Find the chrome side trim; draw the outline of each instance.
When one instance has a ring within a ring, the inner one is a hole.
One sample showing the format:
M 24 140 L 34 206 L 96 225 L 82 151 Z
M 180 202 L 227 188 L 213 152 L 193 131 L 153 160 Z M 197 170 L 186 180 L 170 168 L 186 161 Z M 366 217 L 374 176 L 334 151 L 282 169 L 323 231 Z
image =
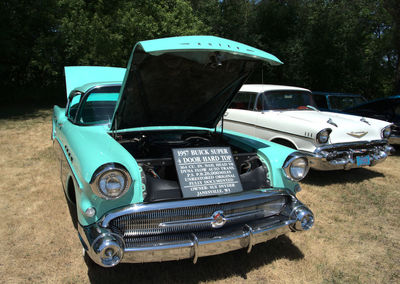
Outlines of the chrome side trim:
M 268 190 L 264 192 L 260 190 L 246 192 L 242 192 L 234 195 L 229 195 L 205 198 L 188 199 L 184 200 L 164 202 L 154 203 L 139 203 L 132 205 L 119 209 L 112 211 L 105 215 L 99 222 L 100 225 L 105 228 L 109 226 L 110 221 L 116 218 L 124 215 L 142 212 L 158 210 L 163 209 L 170 209 L 186 207 L 197 207 L 202 206 L 219 204 L 249 200 L 263 198 L 267 198 L 272 196 L 281 195 L 293 195 L 293 193 L 287 189 L 283 188 L 281 189 Z
M 309 139 L 313 141 L 315 141 L 315 139 L 311 136 L 307 136 L 293 133 L 282 131 L 278 129 L 269 128 L 264 126 L 257 125 L 253 123 L 249 123 L 237 120 L 230 119 L 225 117 L 224 120 L 224 122 L 228 122 L 240 124 L 250 126 L 252 126 L 258 129 L 262 129 L 275 132 L 286 135 L 298 137 L 305 139 Z M 278 138 L 280 138 L 285 139 L 282 136 Z M 240 132 L 238 131 L 236 130 L 236 132 Z M 272 111 L 267 111 L 270 112 Z
M 74 179 L 80 189 L 83 189 L 83 185 L 72 166 L 72 165 L 66 153 L 64 147 L 63 149 L 62 144 L 58 137 L 54 137 L 56 138 L 53 141 L 53 148 L 60 161 L 61 165 L 60 172 L 60 178 L 65 191 L 66 189 L 67 183 L 67 178 L 70 176 Z M 68 168 L 68 169 L 67 173 L 65 173 L 65 168 Z M 67 167 L 65 165 L 65 164 L 69 166 Z

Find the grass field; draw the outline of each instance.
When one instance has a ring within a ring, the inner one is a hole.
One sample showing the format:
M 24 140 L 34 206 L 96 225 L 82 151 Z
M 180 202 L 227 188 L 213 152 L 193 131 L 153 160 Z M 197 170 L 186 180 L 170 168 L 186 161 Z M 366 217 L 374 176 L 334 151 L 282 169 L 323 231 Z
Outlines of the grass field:
M 313 210 L 316 220 L 314 228 L 306 233 L 293 233 L 255 246 L 250 254 L 243 250 L 217 256 L 201 258 L 195 266 L 190 260 L 160 263 L 138 264 L 122 264 L 112 269 L 104 269 L 87 262 L 82 256 L 81 246 L 72 223 L 59 179 L 57 164 L 54 159 L 50 137 L 51 125 L 51 111 L 47 109 L 16 115 L 7 114 L 0 118 L 0 211 L 2 222 L 0 229 L 0 283 L 180 283 L 377 283 L 400 283 L 400 155 L 396 154 L 383 163 L 375 167 L 348 171 L 324 172 L 311 172 L 303 182 L 299 198 Z

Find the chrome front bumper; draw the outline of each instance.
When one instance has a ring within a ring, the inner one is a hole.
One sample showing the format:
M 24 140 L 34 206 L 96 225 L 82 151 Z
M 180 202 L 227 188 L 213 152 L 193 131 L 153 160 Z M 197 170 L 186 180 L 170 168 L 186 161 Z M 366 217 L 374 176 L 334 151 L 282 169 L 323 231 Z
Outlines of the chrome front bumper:
M 285 194 L 289 201 L 278 214 L 264 218 L 259 218 L 211 230 L 203 230 L 173 234 L 151 235 L 144 237 L 145 241 L 132 245 L 127 238 L 113 230 L 112 226 L 104 228 L 104 224 L 109 223 L 105 218 L 93 225 L 85 227 L 79 226 L 78 231 L 83 246 L 91 259 L 101 266 L 108 267 L 114 266 L 120 262 L 137 263 L 177 260 L 191 258 L 195 264 L 199 257 L 221 254 L 243 248 L 250 252 L 255 244 L 261 243 L 291 231 L 301 231 L 311 229 L 314 219 L 312 212 L 285 189 L 276 191 L 251 193 L 238 195 L 244 199 L 261 197 Z M 223 202 L 228 201 L 231 197 L 219 197 L 202 199 L 202 201 L 209 199 L 212 203 L 216 198 Z M 123 216 L 120 209 L 114 216 Z M 122 210 L 127 213 L 135 206 Z M 180 201 L 184 205 L 185 200 Z M 164 205 L 169 206 L 167 201 Z M 162 203 L 157 204 L 162 207 Z
M 388 156 L 394 152 L 394 148 L 392 146 L 388 145 L 386 140 L 379 140 L 375 141 L 369 141 L 350 143 L 344 143 L 328 145 L 317 148 L 313 153 L 303 152 L 308 158 L 310 163 L 310 167 L 317 170 L 327 171 L 328 170 L 348 170 L 354 168 L 359 168 L 365 166 L 373 166 L 385 160 Z M 366 161 L 361 163 L 357 161 L 357 157 Z

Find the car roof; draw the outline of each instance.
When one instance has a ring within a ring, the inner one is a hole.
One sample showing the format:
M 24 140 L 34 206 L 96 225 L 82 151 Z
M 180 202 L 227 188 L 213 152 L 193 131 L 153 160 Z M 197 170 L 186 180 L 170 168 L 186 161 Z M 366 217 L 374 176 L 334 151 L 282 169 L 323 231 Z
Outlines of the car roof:
M 75 88 L 74 91 L 79 91 L 83 93 L 84 93 L 93 88 L 103 86 L 116 85 L 120 85 L 123 83 L 120 81 L 105 81 L 103 82 L 97 82 L 89 83 L 79 87 Z
M 360 94 L 344 93 L 328 92 L 313 91 L 312 94 L 320 95 L 333 96 L 337 96 L 354 97 L 364 97 Z
M 298 87 L 281 85 L 263 84 L 244 84 L 240 90 L 240 91 L 245 92 L 256 92 L 258 93 L 268 91 L 286 90 L 303 91 L 312 92 L 308 89 Z
M 394 95 L 394 96 L 379 98 L 378 98 L 374 100 L 368 101 L 359 105 L 347 109 L 345 110 L 349 110 L 359 108 L 376 104 L 376 103 L 385 102 L 393 104 L 394 103 L 393 101 L 400 99 L 400 95 Z

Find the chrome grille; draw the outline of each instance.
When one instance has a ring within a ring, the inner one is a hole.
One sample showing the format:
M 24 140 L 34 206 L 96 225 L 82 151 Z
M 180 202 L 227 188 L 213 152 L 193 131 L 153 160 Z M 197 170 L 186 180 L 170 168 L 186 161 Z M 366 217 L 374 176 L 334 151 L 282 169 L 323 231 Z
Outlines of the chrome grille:
M 213 230 L 211 222 L 213 221 L 212 214 L 217 211 L 222 210 L 223 214 L 226 219 L 225 228 L 235 224 L 243 224 L 247 222 L 279 214 L 284 208 L 287 202 L 287 196 L 283 195 L 276 195 L 263 198 L 244 200 L 219 204 L 211 204 L 199 206 L 186 206 L 174 208 L 154 210 L 141 212 L 136 212 L 120 216 L 110 221 L 110 227 L 113 231 L 122 235 L 126 238 L 147 236 L 147 237 L 164 234 L 169 234 L 190 232 L 197 231 Z
M 146 247 L 168 243 L 170 245 L 175 242 L 181 244 L 185 242 L 189 243 L 193 241 L 194 235 L 199 239 L 209 239 L 229 236 L 230 233 L 236 231 L 240 226 L 243 230 L 244 225 L 235 225 L 227 228 L 221 228 L 217 230 L 196 231 L 170 234 L 149 236 L 150 237 L 129 237 L 125 238 L 125 243 L 126 247 L 130 248 L 135 247 L 135 248 Z M 273 226 L 282 222 L 285 218 L 281 216 L 274 216 L 268 219 L 269 226 Z M 257 229 L 265 225 L 265 221 L 261 220 L 256 220 L 248 223 L 253 229 Z

